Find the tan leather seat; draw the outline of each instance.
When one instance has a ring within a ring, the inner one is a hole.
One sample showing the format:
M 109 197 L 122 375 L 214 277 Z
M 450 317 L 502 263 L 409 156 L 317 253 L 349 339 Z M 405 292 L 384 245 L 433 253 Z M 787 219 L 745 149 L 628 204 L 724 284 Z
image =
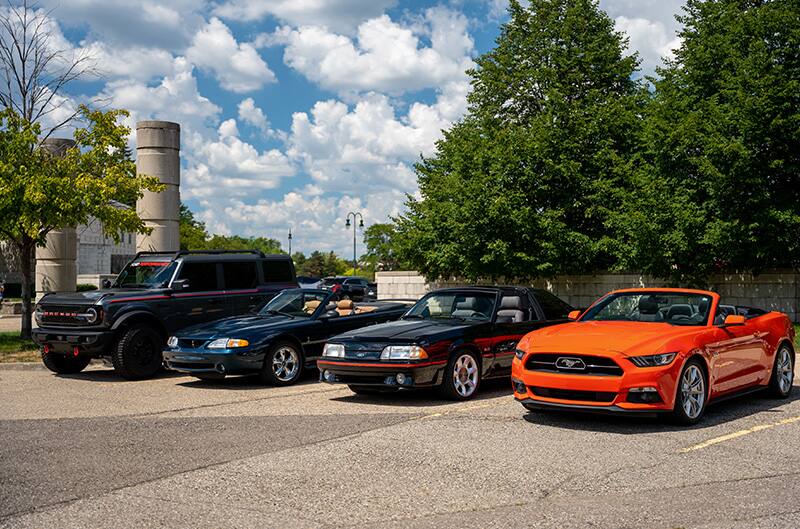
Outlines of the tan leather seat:
M 340 316 L 348 316 L 353 314 L 354 304 L 352 300 L 340 300 L 337 304 L 337 309 L 336 309 Z
M 358 314 L 362 314 L 372 312 L 378 309 L 374 306 L 358 306 L 356 307 L 355 308 L 355 313 Z
M 318 300 L 312 300 L 305 303 L 303 309 L 305 313 L 312 314 L 318 308 L 321 302 Z

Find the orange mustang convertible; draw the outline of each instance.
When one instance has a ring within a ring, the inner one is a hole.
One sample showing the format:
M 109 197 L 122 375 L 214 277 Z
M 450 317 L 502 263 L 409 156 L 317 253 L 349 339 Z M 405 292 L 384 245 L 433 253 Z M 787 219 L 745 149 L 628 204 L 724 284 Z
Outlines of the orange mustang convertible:
M 700 420 L 709 402 L 746 391 L 767 388 L 774 397 L 786 398 L 792 390 L 795 353 L 793 346 L 794 330 L 788 317 L 782 313 L 724 304 L 717 293 L 688 289 L 632 289 L 611 292 L 597 301 L 581 315 L 576 311 L 569 315 L 574 322 L 544 328 L 528 334 L 519 342 L 512 368 L 512 382 L 515 398 L 530 410 L 549 408 L 588 411 L 631 413 L 670 413 L 678 423 L 691 424 Z

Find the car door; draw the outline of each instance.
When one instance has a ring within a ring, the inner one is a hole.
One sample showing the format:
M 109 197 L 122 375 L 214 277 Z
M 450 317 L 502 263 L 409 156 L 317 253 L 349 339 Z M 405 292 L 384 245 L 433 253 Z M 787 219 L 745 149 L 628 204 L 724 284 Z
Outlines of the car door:
M 763 369 L 764 345 L 764 333 L 759 327 L 758 322 L 753 319 L 747 319 L 743 325 L 724 326 L 724 315 L 720 314 L 721 317 L 715 317 L 716 328 L 713 340 L 707 347 L 712 356 L 711 365 L 715 391 L 724 393 L 745 388 L 761 381 Z
M 492 331 L 492 342 L 493 364 L 489 376 L 501 376 L 510 375 L 512 363 L 517 344 L 522 337 L 528 333 L 545 325 L 544 321 L 528 294 L 523 292 L 506 294 L 501 297 L 498 306 Z
M 238 315 L 253 311 L 262 304 L 262 296 L 258 289 L 259 279 L 258 263 L 254 260 L 245 260 L 241 261 L 225 261 L 221 263 L 228 315 Z
M 225 317 L 228 309 L 225 302 L 225 297 L 221 288 L 221 269 L 216 262 L 208 261 L 184 261 L 181 265 L 177 278 L 186 282 L 185 288 L 173 294 L 175 309 L 183 318 L 183 324 L 179 327 L 183 327 L 215 320 Z

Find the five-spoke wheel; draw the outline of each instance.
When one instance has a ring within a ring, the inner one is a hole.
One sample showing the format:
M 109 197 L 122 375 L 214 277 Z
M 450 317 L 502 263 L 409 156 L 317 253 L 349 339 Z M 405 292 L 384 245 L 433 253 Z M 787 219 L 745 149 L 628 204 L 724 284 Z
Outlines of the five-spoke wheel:
M 302 370 L 302 355 L 296 345 L 289 342 L 279 342 L 271 347 L 265 356 L 264 364 L 262 368 L 261 375 L 262 380 L 267 383 L 273 385 L 284 386 L 294 384 L 300 377 Z
M 480 365 L 477 357 L 473 352 L 463 351 L 454 355 L 450 360 L 446 369 L 442 387 L 442 391 L 446 397 L 457 400 L 466 400 L 472 398 L 478 389 L 481 379 Z

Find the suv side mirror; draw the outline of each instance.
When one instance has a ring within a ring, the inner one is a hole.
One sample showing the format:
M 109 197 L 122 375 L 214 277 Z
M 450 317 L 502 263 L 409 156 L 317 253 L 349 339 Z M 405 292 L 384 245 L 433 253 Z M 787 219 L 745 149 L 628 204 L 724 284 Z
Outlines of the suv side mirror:
M 576 320 L 580 317 L 582 311 L 576 310 L 573 311 L 569 312 L 568 316 L 567 316 L 569 320 L 575 321 Z
M 101 283 L 101 288 L 104 289 L 110 289 L 112 286 L 112 282 L 108 279 L 103 279 Z
M 179 291 L 186 290 L 190 287 L 188 280 L 184 279 L 177 279 L 172 282 L 171 287 L 172 291 Z
M 729 314 L 724 321 L 724 326 L 740 326 L 745 324 L 746 320 L 745 316 L 732 314 Z

